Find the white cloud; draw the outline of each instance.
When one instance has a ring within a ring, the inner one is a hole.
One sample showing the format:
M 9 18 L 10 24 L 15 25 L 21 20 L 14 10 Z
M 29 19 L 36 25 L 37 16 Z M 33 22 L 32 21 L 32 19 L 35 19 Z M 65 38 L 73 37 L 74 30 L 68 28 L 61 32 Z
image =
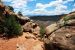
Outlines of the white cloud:
M 56 1 L 53 1 L 47 4 L 39 3 L 36 4 L 36 9 L 34 9 L 33 11 L 28 10 L 22 13 L 24 13 L 26 14 L 29 13 L 30 14 L 40 15 L 41 14 L 41 15 L 59 15 L 59 14 L 66 14 L 69 13 L 70 11 L 66 9 L 68 8 L 67 6 L 64 5 L 65 2 L 67 3 L 68 1 L 70 1 L 70 0 L 68 0 L 64 2 L 63 0 L 56 0 Z M 48 7 L 55 7 L 55 9 L 54 10 L 48 10 L 46 8 L 48 8 Z M 26 13 L 27 12 L 27 13 Z
M 14 11 L 19 10 L 24 10 L 22 9 L 27 7 L 27 3 L 31 1 L 37 1 L 35 0 L 1 0 L 4 2 L 10 2 L 11 3 L 10 6 L 11 6 L 16 10 Z
M 73 7 L 72 12 L 75 11 L 75 7 L 74 9 Z
M 63 5 L 59 5 L 61 6 L 55 6 L 57 7 L 53 10 L 49 10 L 49 11 L 44 8 L 45 9 L 42 9 L 38 8 L 33 11 L 32 10 L 32 14 L 38 14 L 45 15 L 43 14 L 48 15 L 57 15 L 69 13 L 70 11 L 67 10 L 67 6 Z
M 55 6 L 60 6 L 64 4 L 75 0 L 55 0 L 57 1 L 53 1 L 47 4 L 37 3 L 36 6 L 38 8 L 45 8 Z
M 13 0 L 2 0 L 0 1 L 7 2 L 11 2 Z
M 66 14 L 71 12 L 71 11 L 67 9 L 69 8 L 65 5 L 63 5 L 71 1 L 75 1 L 73 0 L 57 0 L 55 1 L 49 2 L 48 4 L 38 3 L 36 5 L 36 9 L 32 10 L 34 11 L 27 10 L 26 12 L 27 12 L 30 14 L 41 15 L 39 14 L 44 15 L 55 15 Z M 48 9 L 45 9 L 49 7 L 55 7 L 55 9 L 53 10 L 46 10 Z M 73 10 L 75 10 L 74 8 Z M 28 13 L 24 13 L 26 14 Z
M 74 1 L 75 0 L 65 0 L 64 4 L 65 3 L 66 3 Z
M 64 10 L 67 10 L 67 6 L 63 5 L 59 5 L 61 6 L 57 6 L 56 9 L 57 10 L 62 10 L 60 11 Z
M 18 8 L 23 7 L 21 8 L 28 6 L 26 4 L 31 1 L 36 1 L 34 0 L 12 0 L 11 5 L 12 6 L 15 8 Z
M 16 8 L 21 8 L 20 9 L 23 13 L 24 15 L 29 14 L 38 14 L 45 15 L 43 14 L 48 15 L 53 15 L 51 14 L 56 15 L 62 14 L 65 13 L 63 14 L 68 13 L 71 12 L 67 10 L 67 6 L 63 5 L 66 3 L 70 2 L 71 1 L 75 1 L 73 0 L 58 0 L 47 3 L 49 4 L 37 3 L 36 5 L 36 9 L 35 9 L 32 11 L 28 9 L 27 8 L 27 2 L 31 1 L 35 1 L 33 0 L 16 0 L 11 2 L 13 3 L 12 6 Z M 49 7 L 55 7 L 55 9 L 51 11 L 46 10 L 46 8 L 48 8 Z M 75 10 L 74 8 L 73 10 Z M 19 9 L 17 9 L 17 10 L 18 10 Z
M 57 0 L 47 3 L 48 4 L 38 3 L 36 5 L 36 9 L 35 9 L 32 11 L 28 9 L 27 4 L 28 2 L 33 1 L 37 1 L 35 0 L 1 0 L 4 2 L 11 2 L 11 7 L 12 5 L 15 9 L 15 12 L 22 11 L 23 14 L 26 15 L 31 14 L 35 14 L 48 15 L 57 15 L 65 13 L 69 13 L 71 11 L 67 10 L 68 7 L 63 4 L 65 4 L 69 2 L 73 1 L 75 0 Z M 49 8 L 50 7 L 55 7 L 55 9 L 53 10 L 48 10 L 45 8 Z M 71 10 L 74 11 L 75 9 Z M 39 1 L 40 1 L 41 0 L 39 0 Z M 75 7 L 75 4 L 74 5 Z
M 37 3 L 36 6 L 37 9 L 36 9 L 32 12 L 36 14 L 40 14 L 53 15 L 51 14 L 56 15 L 63 14 L 71 12 L 67 10 L 67 6 L 63 5 L 66 3 L 70 1 L 74 1 L 72 0 L 64 0 L 66 1 L 60 0 L 55 0 L 57 1 L 53 1 L 47 4 Z M 55 9 L 51 11 L 46 10 L 46 8 L 48 8 L 49 7 L 55 7 Z
M 21 8 L 22 6 L 22 8 L 26 6 L 27 2 L 26 0 L 14 0 L 10 3 L 12 3 L 11 6 L 13 6 L 15 8 Z
M 36 8 L 45 8 L 54 6 L 58 6 L 63 3 L 61 2 L 63 1 L 53 1 L 47 4 L 38 3 L 36 4 Z
M 41 3 L 37 3 L 36 6 L 36 8 L 41 8 L 39 9 L 44 8 L 47 6 Z

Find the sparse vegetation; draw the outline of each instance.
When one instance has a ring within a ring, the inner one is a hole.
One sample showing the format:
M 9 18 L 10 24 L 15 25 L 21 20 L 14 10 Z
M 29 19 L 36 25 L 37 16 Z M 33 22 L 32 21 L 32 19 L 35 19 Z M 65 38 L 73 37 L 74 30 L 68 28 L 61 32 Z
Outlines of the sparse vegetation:
M 64 25 L 66 25 L 69 19 L 70 20 L 75 18 L 75 15 L 71 15 L 73 16 L 66 16 L 62 19 L 64 20 Z
M 40 37 L 43 38 L 45 33 L 45 27 L 43 25 L 39 27 L 41 28 L 40 31 Z
M 5 6 L 4 7 L 2 7 L 0 9 L 2 11 L 0 16 L 1 16 L 1 19 L 0 19 L 0 35 L 2 33 L 2 35 L 7 37 L 13 37 L 13 36 L 17 36 L 22 34 L 22 29 L 21 26 L 17 20 L 17 19 L 14 14 L 10 14 L 8 11 L 5 10 Z M 8 8 L 6 8 L 7 9 L 11 10 L 11 12 L 15 13 L 13 11 L 14 11 L 13 7 L 10 6 L 8 6 Z M 5 14 L 4 11 L 5 11 Z M 2 5 L 3 6 L 3 5 Z M 4 13 L 4 14 L 3 13 Z M 2 16 L 1 16 L 2 15 Z
M 2 22 L 0 22 L 0 33 L 1 35 L 4 31 L 3 27 L 4 27 Z
M 1 23 L 0 21 L 0 33 L 4 34 L 3 35 L 3 36 L 10 37 L 22 35 L 22 30 L 21 25 L 17 22 L 15 17 L 13 16 L 15 15 L 9 15 L 8 17 L 4 16 L 7 17 L 3 20 L 5 21 Z
M 63 19 L 64 21 L 64 25 L 66 25 L 68 20 L 71 18 L 67 16 L 66 15 Z
M 16 21 L 15 17 L 12 16 L 14 15 L 10 15 L 10 17 L 6 18 L 4 24 L 4 31 L 6 36 L 14 36 L 21 35 L 22 31 L 21 25 Z
M 62 19 L 65 21 L 72 20 L 70 19 L 75 19 L 75 15 L 73 14 L 69 16 L 66 16 Z
M 64 19 L 64 21 L 67 21 L 71 18 L 67 16 L 66 16 L 62 19 Z

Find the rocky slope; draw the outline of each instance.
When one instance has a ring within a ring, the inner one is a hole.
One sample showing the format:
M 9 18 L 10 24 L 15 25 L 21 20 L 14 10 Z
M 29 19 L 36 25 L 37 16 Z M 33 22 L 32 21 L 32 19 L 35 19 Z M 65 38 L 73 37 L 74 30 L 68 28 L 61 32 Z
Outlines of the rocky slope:
M 18 22 L 21 26 L 24 32 L 28 32 L 36 34 L 37 34 L 41 33 L 39 32 L 40 28 L 38 24 L 34 23 L 33 20 L 32 20 L 29 18 L 25 16 L 14 13 L 12 10 L 11 11 L 9 6 L 6 6 L 2 4 L 0 4 L 0 22 L 6 22 L 3 20 L 6 20 L 4 19 L 12 16 L 16 18 L 16 22 L 17 20 Z
M 72 13 L 71 13 L 64 17 L 57 23 L 52 24 L 46 28 L 46 34 L 47 36 L 44 40 L 46 44 L 45 43 L 45 47 L 49 50 L 75 50 L 75 12 L 74 12 Z M 65 21 L 67 21 L 65 25 L 64 22 L 65 22 L 64 18 L 68 20 Z
M 44 49 L 44 44 L 43 46 L 44 43 L 43 42 L 38 40 L 35 36 L 27 32 L 24 32 L 23 35 L 17 38 L 8 39 L 4 39 L 0 38 L 0 50 L 39 50 L 37 49 L 42 50 Z
M 4 35 L 0 33 L 0 50 L 44 50 L 44 43 L 42 41 L 38 40 L 39 38 L 38 37 L 40 33 L 40 29 L 39 25 L 35 23 L 27 17 L 25 16 L 21 16 L 23 15 L 16 14 L 12 11 L 8 8 L 10 7 L 4 5 L 0 3 L 0 23 L 3 22 L 4 22 L 4 18 L 6 18 L 10 15 L 13 15 L 13 17 L 16 17 L 16 19 L 19 23 L 21 26 L 23 31 L 23 35 L 16 37 L 9 38 L 9 39 L 4 36 L 2 36 Z M 11 33 L 10 32 L 10 34 L 11 34 Z M 10 17 L 11 17 L 11 16 L 10 16 Z

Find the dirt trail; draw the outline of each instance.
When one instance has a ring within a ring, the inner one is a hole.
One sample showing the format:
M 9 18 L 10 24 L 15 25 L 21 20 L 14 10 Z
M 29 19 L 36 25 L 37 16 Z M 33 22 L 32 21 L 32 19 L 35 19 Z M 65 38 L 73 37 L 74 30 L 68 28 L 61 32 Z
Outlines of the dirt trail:
M 43 50 L 43 45 L 44 43 L 40 41 L 36 38 L 37 39 L 30 38 L 28 39 L 24 37 L 29 34 L 25 33 L 23 33 L 23 35 L 17 38 L 13 38 L 8 40 L 5 40 L 0 38 L 0 50 Z

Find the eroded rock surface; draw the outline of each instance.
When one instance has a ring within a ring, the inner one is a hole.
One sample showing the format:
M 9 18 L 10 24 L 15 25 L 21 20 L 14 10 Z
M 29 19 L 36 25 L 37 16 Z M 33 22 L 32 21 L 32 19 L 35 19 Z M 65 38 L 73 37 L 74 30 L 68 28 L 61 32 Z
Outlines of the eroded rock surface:
M 49 45 L 50 45 L 50 48 L 48 49 L 57 50 L 75 50 L 75 27 L 66 28 L 66 30 L 64 27 L 62 28 L 59 30 L 58 30 L 50 35 L 48 38 L 49 39 L 45 42 Z
M 47 31 L 46 31 L 46 34 L 48 34 L 48 36 L 44 40 L 46 44 L 45 44 L 45 47 L 47 50 L 75 50 L 75 13 L 72 14 L 69 14 L 67 15 L 68 18 L 70 16 L 70 18 L 68 19 L 66 24 L 64 24 L 65 21 L 63 20 L 63 18 L 60 20 L 59 23 L 53 24 L 51 25 L 46 28 Z M 62 27 L 62 26 L 64 26 Z M 59 27 L 58 27 L 59 26 Z M 47 29 L 48 29 L 48 30 Z M 55 31 L 54 31 L 55 30 Z

